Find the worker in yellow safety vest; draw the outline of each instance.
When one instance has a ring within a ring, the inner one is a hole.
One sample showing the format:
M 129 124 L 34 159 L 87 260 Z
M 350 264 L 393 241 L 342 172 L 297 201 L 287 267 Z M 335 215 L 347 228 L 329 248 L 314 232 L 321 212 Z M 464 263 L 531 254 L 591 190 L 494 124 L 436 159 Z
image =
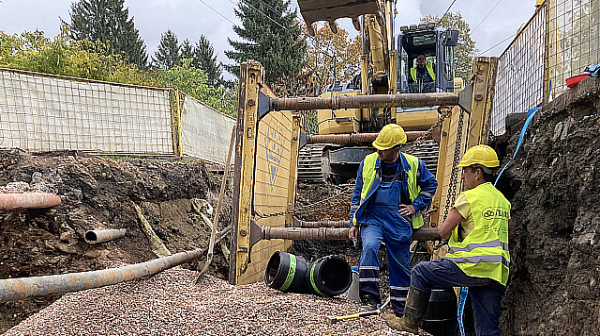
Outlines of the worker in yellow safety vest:
M 458 166 L 463 168 L 462 177 L 466 190 L 459 195 L 452 209 L 439 229 L 440 235 L 448 240 L 449 251 L 444 258 L 417 264 L 412 270 L 410 287 L 404 315 L 401 319 L 391 314 L 385 316 L 386 323 L 394 329 L 417 333 L 419 324 L 422 320 L 429 301 L 431 290 L 452 287 L 469 287 L 475 323 L 476 336 L 487 335 L 500 335 L 499 324 L 500 302 L 508 281 L 510 257 L 509 252 L 509 242 L 514 236 L 514 230 L 510 216 L 511 204 L 491 183 L 495 170 L 499 165 L 497 154 L 490 146 L 480 145 L 471 148 L 466 152 Z
M 416 59 L 417 65 L 411 68 L 410 71 L 409 83 L 426 83 L 435 82 L 436 76 L 433 66 L 432 62 L 426 62 L 426 56 L 423 54 L 419 54 Z
M 359 168 L 351 201 L 351 228 L 349 234 L 350 239 L 356 239 L 360 233 L 362 244 L 359 272 L 359 294 L 363 311 L 376 310 L 381 300 L 379 288 L 380 264 L 377 256 L 382 240 L 387 248 L 391 306 L 397 316 L 402 316 L 410 282 L 410 254 L 409 247 L 412 241 L 413 229 L 419 229 L 423 224 L 422 213 L 426 211 L 437 188 L 437 183 L 434 176 L 426 167 L 424 162 L 413 156 L 401 152 L 399 147 L 406 143 L 407 138 L 401 126 L 394 124 L 384 126 L 373 144 L 378 152 L 366 156 Z

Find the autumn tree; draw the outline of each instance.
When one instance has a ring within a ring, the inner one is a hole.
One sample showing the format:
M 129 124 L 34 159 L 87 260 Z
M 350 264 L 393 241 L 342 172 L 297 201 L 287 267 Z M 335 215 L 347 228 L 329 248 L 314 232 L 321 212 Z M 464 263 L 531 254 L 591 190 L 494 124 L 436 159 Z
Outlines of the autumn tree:
M 297 11 L 291 5 L 291 0 L 240 0 L 234 14 L 242 21 L 242 26 L 233 26 L 234 30 L 241 40 L 235 41 L 228 39 L 229 44 L 233 47 L 233 50 L 225 51 L 225 55 L 236 63 L 225 66 L 226 70 L 237 76 L 239 75 L 239 65 L 250 58 L 259 61 L 265 69 L 266 75 L 265 82 L 271 83 L 285 76 L 298 75 L 305 64 L 304 54 L 306 49 L 306 41 L 301 35 L 302 31 L 297 16 Z
M 315 33 L 315 37 L 309 41 L 308 47 L 306 53 L 307 65 L 304 70 L 313 74 L 315 80 L 321 88 L 334 81 L 343 82 L 349 81 L 353 75 L 359 72 L 360 68 L 361 42 L 360 34 L 353 38 L 351 38 L 348 32 L 342 28 L 338 27 L 338 34 L 333 34 L 326 24 L 322 26 L 318 25 Z M 306 25 L 302 28 L 306 30 Z
M 471 30 L 469 25 L 463 18 L 461 13 L 453 13 L 449 12 L 441 19 L 441 22 L 437 16 L 428 15 L 420 21 L 428 23 L 432 22 L 437 24 L 441 28 L 458 30 L 459 33 L 458 44 L 455 48 L 456 77 L 462 77 L 466 84 L 469 82 L 472 72 L 472 67 L 473 59 L 478 50 L 475 46 L 475 42 L 471 39 Z
M 128 8 L 124 8 L 124 0 L 81 0 L 72 3 L 69 12 L 71 23 L 66 23 L 70 30 L 71 36 L 74 40 L 79 41 L 86 39 L 93 42 L 100 41 L 109 47 L 111 53 L 123 55 L 128 62 L 135 64 L 142 69 L 146 66 L 148 57 L 144 41 L 140 37 L 138 29 L 135 28 L 133 17 L 129 18 Z

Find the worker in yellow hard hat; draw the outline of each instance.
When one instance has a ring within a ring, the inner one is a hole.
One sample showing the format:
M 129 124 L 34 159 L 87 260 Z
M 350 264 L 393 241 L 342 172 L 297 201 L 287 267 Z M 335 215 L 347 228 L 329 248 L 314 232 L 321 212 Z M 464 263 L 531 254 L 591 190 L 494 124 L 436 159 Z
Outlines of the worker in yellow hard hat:
M 510 216 L 511 204 L 492 184 L 495 170 L 499 165 L 498 157 L 491 147 L 478 144 L 467 151 L 458 165 L 463 168 L 462 178 L 466 191 L 460 194 L 446 219 L 439 228 L 440 235 L 448 240 L 449 250 L 445 257 L 434 261 L 418 263 L 412 270 L 410 288 L 403 318 L 398 318 L 390 314 L 384 317 L 389 326 L 395 329 L 416 333 L 426 310 L 432 289 L 455 287 L 469 287 L 475 323 L 476 335 L 500 335 L 499 322 L 500 302 L 508 281 L 510 257 L 509 250 L 509 242 L 514 236 L 514 230 Z
M 423 225 L 422 213 L 426 210 L 437 188 L 437 181 L 422 161 L 415 157 L 401 152 L 400 148 L 408 139 L 401 126 L 394 124 L 384 126 L 373 143 L 378 152 L 366 156 L 359 168 L 351 201 L 351 228 L 349 234 L 350 239 L 356 239 L 360 233 L 363 248 L 360 260 L 359 275 L 359 295 L 361 299 L 363 311 L 375 310 L 381 301 L 379 289 L 379 261 L 377 256 L 382 240 L 387 248 L 391 306 L 397 316 L 402 316 L 410 282 L 410 259 L 409 247 L 412 240 L 412 232 Z

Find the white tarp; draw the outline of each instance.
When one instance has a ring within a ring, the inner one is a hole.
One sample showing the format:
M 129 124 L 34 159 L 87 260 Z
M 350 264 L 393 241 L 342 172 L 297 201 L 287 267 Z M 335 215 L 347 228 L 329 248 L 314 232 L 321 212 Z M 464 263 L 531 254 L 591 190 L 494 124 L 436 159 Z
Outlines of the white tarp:
M 190 97 L 186 96 L 184 102 L 181 114 L 181 130 L 183 154 L 187 156 L 193 156 L 217 163 L 221 164 L 225 164 L 230 144 L 231 137 L 231 133 L 236 124 L 235 120 L 197 101 Z
M 78 150 L 113 153 L 174 155 L 173 138 L 172 134 L 169 90 L 115 84 L 93 81 L 77 80 L 41 75 L 9 70 L 0 70 L 0 148 L 18 148 L 33 151 L 68 150 Z

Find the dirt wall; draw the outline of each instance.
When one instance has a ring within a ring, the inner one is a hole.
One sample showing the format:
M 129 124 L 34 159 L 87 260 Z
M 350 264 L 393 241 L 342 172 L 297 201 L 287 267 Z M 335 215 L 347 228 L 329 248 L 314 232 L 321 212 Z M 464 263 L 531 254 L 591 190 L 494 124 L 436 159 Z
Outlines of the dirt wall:
M 593 78 L 588 78 L 546 106 L 535 123 L 529 126 L 527 136 L 515 160 L 507 171 L 499 188 L 510 198 L 512 205 L 512 216 L 516 231 L 516 239 L 511 245 L 511 277 L 504 300 L 501 324 L 504 335 L 532 335 L 591 336 L 600 335 L 600 224 L 600 193 L 597 188 L 600 183 L 600 80 Z M 505 150 L 511 157 L 518 139 L 518 131 Z
M 90 156 L 76 152 L 62 152 L 31 154 L 16 150 L 0 152 L 0 192 L 7 190 L 6 185 L 25 191 L 51 192 L 61 196 L 62 204 L 50 210 L 28 210 L 8 212 L 0 212 L 0 279 L 70 273 L 96 270 L 123 264 L 138 263 L 156 258 L 152 253 L 133 206 L 134 202 L 140 206 L 145 217 L 171 253 L 207 247 L 211 231 L 198 214 L 193 211 L 190 199 L 195 198 L 205 199 L 216 208 L 221 178 L 213 175 L 200 161 L 176 162 L 166 162 L 143 160 L 114 160 Z M 6 330 L 60 297 L 59 296 L 0 303 L 0 334 Z M 89 246 L 82 237 L 88 229 L 123 228 L 127 229 L 126 236 L 117 240 Z M 228 273 L 228 265 L 217 243 L 212 265 L 208 273 L 224 279 Z M 220 219 L 222 228 L 228 225 L 231 211 L 231 194 L 228 190 Z M 204 260 L 184 266 L 196 270 L 203 265 Z

